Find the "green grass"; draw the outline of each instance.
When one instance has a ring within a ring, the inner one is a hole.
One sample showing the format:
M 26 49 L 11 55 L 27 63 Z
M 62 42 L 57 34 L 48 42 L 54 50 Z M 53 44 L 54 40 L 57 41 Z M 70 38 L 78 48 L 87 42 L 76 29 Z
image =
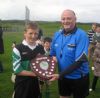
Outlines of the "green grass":
M 18 43 L 22 41 L 23 37 L 23 32 L 4 32 L 4 40 L 5 52 L 2 56 L 0 53 L 0 59 L 3 63 L 4 68 L 4 72 L 2 73 L 0 73 L 0 98 L 11 98 L 13 91 L 13 83 L 11 82 L 12 66 L 12 59 L 11 57 L 12 49 L 11 45 L 12 47 L 12 42 L 15 41 Z M 58 23 L 39 23 L 40 27 L 43 29 L 45 37 L 46 36 L 52 36 L 54 32 L 58 30 L 60 28 L 60 24 Z M 51 92 L 50 98 L 59 98 L 57 85 L 57 81 L 53 82 L 50 86 L 50 94 Z M 100 83 L 99 83 L 100 81 L 98 81 L 97 88 L 95 92 L 91 92 L 89 96 L 86 98 L 100 98 Z M 77 25 L 87 31 L 90 27 L 89 25 Z M 93 76 L 92 71 L 91 74 L 90 80 L 92 80 Z M 20 29 L 22 30 L 24 28 Z M 18 27 L 20 27 L 19 25 Z M 20 26 L 22 27 L 24 26 Z

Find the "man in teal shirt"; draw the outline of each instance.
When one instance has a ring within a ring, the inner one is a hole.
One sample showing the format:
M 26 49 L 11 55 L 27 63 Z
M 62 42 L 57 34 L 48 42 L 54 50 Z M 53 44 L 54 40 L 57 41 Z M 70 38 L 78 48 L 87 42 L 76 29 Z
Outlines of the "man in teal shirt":
M 54 57 L 56 56 L 58 64 L 59 72 L 60 75 L 56 74 L 50 76 L 53 78 L 49 81 L 52 81 L 58 79 L 58 84 L 59 88 L 60 98 L 69 98 L 72 94 L 73 96 L 73 98 L 84 98 L 88 95 L 89 85 L 89 68 L 87 58 L 88 52 L 89 40 L 87 35 L 86 32 L 79 28 L 77 28 L 76 23 L 76 16 L 74 12 L 75 11 L 70 10 L 66 10 L 62 13 L 61 18 L 61 22 L 63 27 L 62 30 L 57 31 L 54 35 L 52 42 L 51 50 L 50 55 Z

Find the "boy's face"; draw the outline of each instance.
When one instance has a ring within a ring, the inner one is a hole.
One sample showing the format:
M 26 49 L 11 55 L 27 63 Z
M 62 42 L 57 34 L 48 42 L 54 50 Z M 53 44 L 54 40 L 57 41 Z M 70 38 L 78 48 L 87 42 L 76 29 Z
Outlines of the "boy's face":
M 97 27 L 96 30 L 97 33 L 100 33 L 100 27 Z
M 96 25 L 93 24 L 92 26 L 92 30 L 96 31 L 94 30 L 96 30 Z
M 51 49 L 50 48 L 51 43 L 46 41 L 44 44 L 44 48 L 47 50 Z
M 26 30 L 24 34 L 25 39 L 29 44 L 33 44 L 37 39 L 38 35 L 38 30 L 28 29 L 27 28 L 27 32 Z

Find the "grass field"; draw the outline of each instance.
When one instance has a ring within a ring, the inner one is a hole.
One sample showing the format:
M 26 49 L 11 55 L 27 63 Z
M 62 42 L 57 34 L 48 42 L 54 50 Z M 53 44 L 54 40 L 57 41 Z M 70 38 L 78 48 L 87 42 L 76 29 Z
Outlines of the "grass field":
M 11 56 L 12 50 L 11 45 L 12 47 L 12 42 L 15 41 L 18 43 L 22 41 L 23 37 L 23 33 L 21 32 L 4 32 L 4 40 L 5 52 L 2 56 L 0 53 L 0 59 L 3 63 L 4 67 L 4 72 L 2 73 L 0 73 L 0 98 L 11 98 L 13 90 L 13 83 L 11 82 L 12 66 L 12 60 Z M 60 28 L 60 24 L 58 23 L 39 23 L 40 27 L 43 29 L 45 37 L 46 36 L 51 36 L 53 35 L 53 31 L 54 32 Z M 50 92 L 51 94 L 50 98 L 59 98 L 57 87 L 57 82 L 53 82 L 50 87 Z M 98 81 L 97 88 L 95 92 L 91 92 L 89 96 L 86 98 L 100 98 L 100 83 L 99 83 L 100 81 Z M 80 27 L 87 31 L 89 28 L 90 30 L 90 26 L 85 24 L 86 25 L 78 25 L 78 27 Z M 92 80 L 93 74 L 92 76 L 92 72 L 90 73 L 91 75 L 90 80 Z

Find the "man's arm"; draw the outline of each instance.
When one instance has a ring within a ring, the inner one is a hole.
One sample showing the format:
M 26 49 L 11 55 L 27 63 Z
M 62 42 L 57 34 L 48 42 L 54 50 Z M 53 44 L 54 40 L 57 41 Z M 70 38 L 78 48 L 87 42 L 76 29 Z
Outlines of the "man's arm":
M 82 66 L 82 63 L 89 61 L 88 60 L 85 54 L 83 53 L 79 60 L 77 61 L 76 61 L 67 68 L 62 72 L 60 74 L 59 78 L 61 78 L 68 74 L 72 73 L 74 71 Z
M 66 75 L 70 74 L 71 73 L 82 66 L 82 63 L 87 62 L 88 62 L 87 55 L 86 57 L 85 53 L 83 53 L 79 60 L 76 61 L 72 64 L 59 74 L 55 74 L 48 76 L 51 77 L 50 81 L 53 81 L 58 79 L 59 77 L 61 79 L 62 78 Z

